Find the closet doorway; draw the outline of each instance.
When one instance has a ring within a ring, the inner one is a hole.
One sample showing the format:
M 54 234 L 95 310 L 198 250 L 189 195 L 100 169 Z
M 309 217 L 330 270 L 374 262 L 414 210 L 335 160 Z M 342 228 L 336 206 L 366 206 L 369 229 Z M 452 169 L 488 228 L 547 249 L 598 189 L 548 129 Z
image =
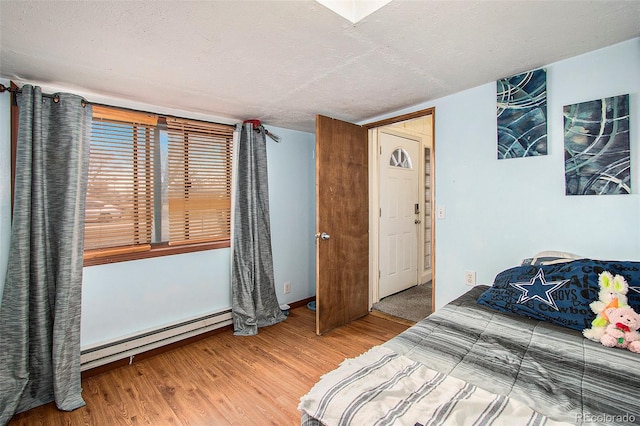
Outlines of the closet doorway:
M 434 167 L 434 108 L 366 125 L 369 129 L 370 153 L 369 165 L 370 191 L 370 307 L 387 314 L 398 316 L 393 310 L 393 300 L 420 295 L 418 313 L 407 312 L 407 317 L 400 317 L 414 321 L 423 311 L 425 316 L 433 312 L 435 287 L 434 258 Z M 385 310 L 390 305 L 390 312 Z

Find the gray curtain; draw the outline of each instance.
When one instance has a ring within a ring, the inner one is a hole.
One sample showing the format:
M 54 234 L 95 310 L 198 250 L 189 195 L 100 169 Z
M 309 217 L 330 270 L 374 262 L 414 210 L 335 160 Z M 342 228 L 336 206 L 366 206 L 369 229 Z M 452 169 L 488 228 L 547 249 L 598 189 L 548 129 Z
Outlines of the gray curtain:
M 14 414 L 55 400 L 59 409 L 68 411 L 83 406 L 80 369 L 80 321 L 84 226 L 84 208 L 87 179 L 92 110 L 90 105 L 83 106 L 81 97 L 59 93 L 57 103 L 50 97 L 43 96 L 39 87 L 24 86 L 18 95 L 19 123 L 13 215 L 8 267 L 0 308 L 0 424 L 6 424 Z
M 242 127 L 237 153 L 237 179 L 235 199 L 232 275 L 232 307 L 234 330 L 235 335 L 254 335 L 258 333 L 258 327 L 273 325 L 286 319 L 279 306 L 275 291 L 270 226 L 265 129 L 261 126 L 256 129 L 248 123 Z

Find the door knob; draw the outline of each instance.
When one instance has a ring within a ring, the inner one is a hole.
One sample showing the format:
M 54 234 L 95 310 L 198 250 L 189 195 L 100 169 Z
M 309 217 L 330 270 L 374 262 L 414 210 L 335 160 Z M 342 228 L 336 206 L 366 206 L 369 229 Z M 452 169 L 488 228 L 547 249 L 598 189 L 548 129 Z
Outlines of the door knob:
M 414 223 L 416 224 L 420 224 L 421 222 L 421 220 L 419 219 L 415 219 Z
M 320 233 L 318 233 L 316 234 L 316 238 L 319 238 L 323 240 L 328 240 L 330 239 L 330 235 L 324 232 Z

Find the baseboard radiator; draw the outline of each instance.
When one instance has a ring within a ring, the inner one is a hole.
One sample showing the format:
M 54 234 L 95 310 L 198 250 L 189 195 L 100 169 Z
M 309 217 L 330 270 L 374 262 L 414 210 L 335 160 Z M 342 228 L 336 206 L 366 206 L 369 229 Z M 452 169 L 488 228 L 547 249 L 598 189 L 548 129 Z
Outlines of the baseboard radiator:
M 231 309 L 170 325 L 133 336 L 81 349 L 81 370 L 84 371 L 127 358 L 131 364 L 135 355 L 211 331 L 232 324 Z

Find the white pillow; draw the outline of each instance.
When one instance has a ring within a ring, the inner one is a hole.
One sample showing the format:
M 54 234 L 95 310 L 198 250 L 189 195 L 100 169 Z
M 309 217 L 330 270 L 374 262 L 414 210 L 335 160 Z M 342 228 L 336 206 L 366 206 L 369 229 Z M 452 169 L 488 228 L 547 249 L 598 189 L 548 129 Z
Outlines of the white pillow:
M 569 262 L 575 260 L 582 259 L 586 257 L 575 254 L 566 252 L 548 250 L 537 253 L 533 258 L 523 260 L 523 265 L 531 264 L 532 265 L 551 265 L 561 263 Z

